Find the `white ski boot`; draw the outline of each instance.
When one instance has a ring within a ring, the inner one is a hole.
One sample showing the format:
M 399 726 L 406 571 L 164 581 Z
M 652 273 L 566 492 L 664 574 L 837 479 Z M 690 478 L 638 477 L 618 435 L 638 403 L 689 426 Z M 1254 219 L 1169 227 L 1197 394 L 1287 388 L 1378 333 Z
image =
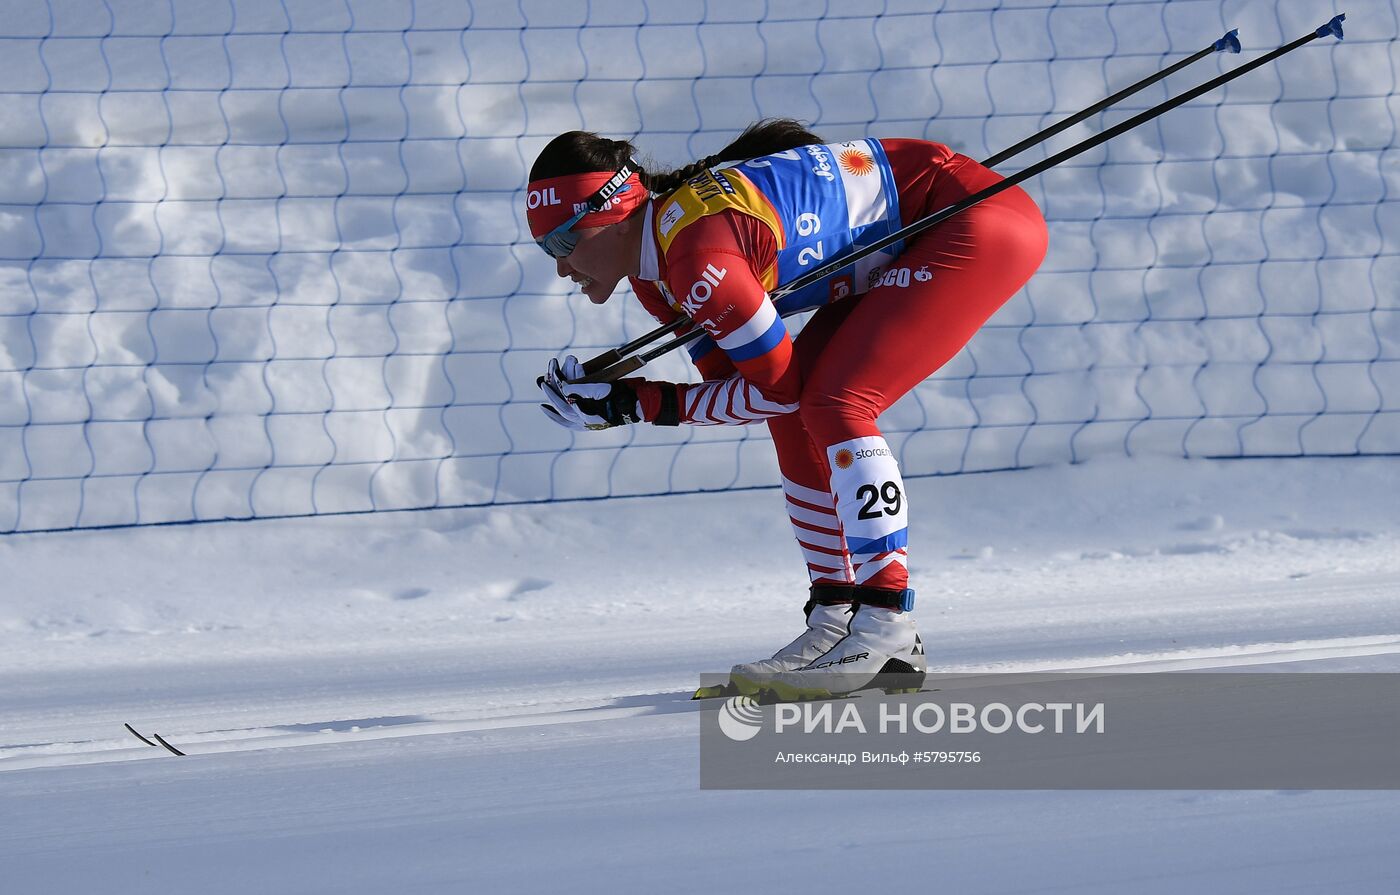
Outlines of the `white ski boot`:
M 923 686 L 927 668 L 922 642 L 912 617 L 913 591 L 896 592 L 859 588 L 856 611 L 851 615 L 847 634 L 823 653 L 799 669 L 778 671 L 753 682 L 759 690 L 785 701 L 834 697 L 865 689 L 880 688 L 888 693 L 916 691 Z
M 768 658 L 733 666 L 728 686 L 704 687 L 697 691 L 694 698 L 756 694 L 760 688 L 754 679 L 762 679 L 778 672 L 801 668 L 828 650 L 846 635 L 853 608 L 853 586 L 829 585 L 812 585 L 809 600 L 804 607 L 808 626 L 798 637 Z

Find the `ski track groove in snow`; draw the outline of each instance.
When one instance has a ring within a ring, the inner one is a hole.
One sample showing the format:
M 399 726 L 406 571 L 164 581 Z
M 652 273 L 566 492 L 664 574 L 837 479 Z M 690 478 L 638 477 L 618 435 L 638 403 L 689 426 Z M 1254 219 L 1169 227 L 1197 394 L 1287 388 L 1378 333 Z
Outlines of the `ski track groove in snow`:
M 546 705 L 530 711 L 513 711 L 469 717 L 456 717 L 344 720 L 230 730 L 190 731 L 182 733 L 152 730 L 140 723 L 132 725 L 147 738 L 159 733 L 189 756 L 497 730 L 608 721 L 717 708 L 721 700 L 691 700 L 689 690 L 634 695 L 585 706 Z M 1001 675 L 1072 674 L 1079 677 L 1123 673 L 1216 671 L 1265 665 L 1308 663 L 1320 660 L 1400 655 L 1400 634 L 1390 636 L 1343 638 L 1243 645 L 1222 649 L 1090 657 L 1047 665 L 1032 663 L 1007 663 L 983 669 L 939 669 L 943 673 L 967 675 L 954 682 L 942 681 L 939 690 L 968 689 L 989 683 L 1001 683 Z M 129 734 L 119 738 L 63 743 L 0 746 L 0 772 L 158 758 L 178 758 L 162 749 L 138 745 Z

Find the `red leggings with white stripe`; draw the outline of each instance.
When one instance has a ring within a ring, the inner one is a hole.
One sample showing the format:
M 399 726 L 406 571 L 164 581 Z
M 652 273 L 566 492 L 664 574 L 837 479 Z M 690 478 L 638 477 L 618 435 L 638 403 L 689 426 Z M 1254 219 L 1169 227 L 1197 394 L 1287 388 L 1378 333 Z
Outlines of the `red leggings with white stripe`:
M 897 464 L 877 426 L 877 417 L 894 402 L 953 358 L 983 324 L 1032 277 L 1047 253 L 1047 229 L 1039 209 L 1025 192 L 1014 186 L 918 236 L 886 272 L 881 285 L 856 298 L 824 307 L 811 318 L 794 342 L 803 384 L 799 411 L 767 420 L 777 451 L 789 513 L 814 583 L 857 584 L 894 590 L 907 588 L 907 505 Z M 980 165 L 967 164 L 949 174 L 969 195 L 1001 179 Z M 960 197 L 943 194 L 938 199 L 943 206 Z

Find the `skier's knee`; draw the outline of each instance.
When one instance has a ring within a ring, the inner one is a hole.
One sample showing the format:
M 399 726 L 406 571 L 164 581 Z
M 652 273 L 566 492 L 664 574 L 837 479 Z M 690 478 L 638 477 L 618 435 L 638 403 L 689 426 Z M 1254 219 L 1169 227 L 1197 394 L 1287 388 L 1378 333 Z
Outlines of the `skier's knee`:
M 809 432 L 816 433 L 830 431 L 845 422 L 856 420 L 874 419 L 875 414 L 851 392 L 844 390 L 835 391 L 809 388 L 803 391 L 800 401 L 800 412 L 804 425 Z

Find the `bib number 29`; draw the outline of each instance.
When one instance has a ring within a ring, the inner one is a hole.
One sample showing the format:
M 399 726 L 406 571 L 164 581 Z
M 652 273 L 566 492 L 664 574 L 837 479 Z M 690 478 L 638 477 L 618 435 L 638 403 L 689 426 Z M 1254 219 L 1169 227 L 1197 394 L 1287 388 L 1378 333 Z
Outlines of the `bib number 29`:
M 879 519 L 882 515 L 896 516 L 899 514 L 902 503 L 902 496 L 898 483 L 888 480 L 878 488 L 873 484 L 862 485 L 856 492 L 857 498 L 864 500 L 858 519 L 863 520 Z M 876 507 L 877 503 L 883 503 L 883 507 Z
M 806 237 L 821 231 L 821 221 L 819 216 L 810 212 L 805 212 L 798 215 L 796 219 L 796 229 L 799 236 Z M 802 266 L 809 266 L 813 260 L 819 261 L 823 260 L 823 244 L 819 239 L 814 245 L 801 248 L 797 255 L 798 264 Z

